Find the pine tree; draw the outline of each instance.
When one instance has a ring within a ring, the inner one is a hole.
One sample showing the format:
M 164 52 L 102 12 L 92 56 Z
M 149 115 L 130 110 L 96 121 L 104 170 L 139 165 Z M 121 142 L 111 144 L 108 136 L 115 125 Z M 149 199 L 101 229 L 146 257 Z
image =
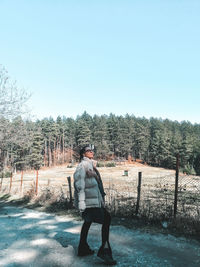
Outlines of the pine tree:
M 27 156 L 30 148 L 32 137 L 32 131 L 30 132 L 27 127 L 26 123 L 23 121 L 21 117 L 18 117 L 14 119 L 11 125 L 13 133 L 17 129 L 18 134 L 15 137 L 12 142 L 13 152 L 13 164 L 17 170 L 24 170 L 26 165 L 27 165 Z
M 134 146 L 135 158 L 140 158 L 138 159 L 146 160 L 148 154 L 149 142 L 149 134 L 150 136 L 149 129 L 149 125 L 148 120 L 147 120 L 144 118 L 137 118 L 134 126 L 135 130 L 134 141 Z
M 120 157 L 122 157 L 128 159 L 128 155 L 132 154 L 131 153 L 132 144 L 132 140 L 131 136 L 133 132 L 131 133 L 132 128 L 127 119 L 121 116 L 119 117 L 118 118 L 118 123 L 119 127 L 118 134 L 118 145 L 117 145 Z
M 42 133 L 42 138 L 44 143 L 43 150 L 45 165 L 47 164 L 50 168 L 53 164 L 55 159 L 54 155 L 55 149 L 55 145 L 57 134 L 58 129 L 56 124 L 52 117 L 48 118 L 46 118 L 41 121 L 37 121 L 36 124 L 39 127 L 41 127 Z
M 151 118 L 150 121 L 150 130 L 151 136 L 149 149 L 149 153 L 150 161 L 153 165 L 160 166 L 162 157 L 163 149 L 163 144 L 162 146 L 163 138 L 163 132 L 162 121 L 157 119 Z
M 118 145 L 119 145 L 118 139 L 119 127 L 119 123 L 117 117 L 113 114 L 111 113 L 108 118 L 107 121 L 108 137 L 108 141 L 109 149 L 114 156 L 120 156 L 119 153 L 119 149 Z
M 37 130 L 37 131 L 34 132 L 33 141 L 32 145 L 30 150 L 29 161 L 30 166 L 36 170 L 39 170 L 42 165 L 43 161 L 42 150 L 43 144 L 43 140 L 41 132 Z
M 191 124 L 187 122 L 182 122 L 180 126 L 181 133 L 182 137 L 182 140 L 181 145 L 179 150 L 180 156 L 180 158 L 181 166 L 184 167 L 186 166 L 192 156 L 193 149 L 192 142 L 192 133 Z
M 194 160 L 194 164 L 193 164 L 195 172 L 196 172 L 196 175 L 200 175 L 200 152 L 197 154 L 196 155 Z
M 107 132 L 106 117 L 104 116 L 98 117 L 100 116 L 95 115 L 93 118 L 93 125 L 92 130 L 93 128 L 92 135 L 92 143 L 94 144 L 96 152 L 96 157 L 102 159 L 106 159 L 108 156 L 109 152 L 108 141 Z
M 77 126 L 75 120 L 71 118 L 64 118 L 63 121 L 64 124 L 63 139 L 64 137 L 63 142 L 64 149 L 70 150 L 70 162 L 73 162 L 73 150 L 76 146 L 76 128 Z
M 91 143 L 91 132 L 87 124 L 84 120 L 80 119 L 78 119 L 76 126 L 76 145 L 77 143 L 78 147 L 80 147 L 84 146 L 86 144 Z

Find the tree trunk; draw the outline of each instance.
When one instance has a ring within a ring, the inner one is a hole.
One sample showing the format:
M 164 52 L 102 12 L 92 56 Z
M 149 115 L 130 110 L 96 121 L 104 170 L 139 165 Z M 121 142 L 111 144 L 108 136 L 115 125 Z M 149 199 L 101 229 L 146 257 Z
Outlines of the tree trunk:
M 48 153 L 48 157 L 49 161 L 48 162 L 48 166 L 51 167 L 52 165 L 52 159 L 51 146 L 51 141 L 49 137 Z
M 59 136 L 58 150 L 58 161 L 60 165 L 61 163 L 61 136 Z
M 65 161 L 64 158 L 65 154 L 64 149 L 64 140 L 65 142 L 64 138 L 65 140 L 64 135 L 64 128 L 63 130 L 62 143 L 62 161 L 63 165 Z
M 56 141 L 54 141 L 53 155 L 53 166 L 57 165 L 56 164 L 57 148 L 56 147 Z
M 73 145 L 71 143 L 70 148 L 70 162 L 73 163 L 72 153 Z
M 44 151 L 44 166 L 47 166 L 47 141 L 45 138 Z

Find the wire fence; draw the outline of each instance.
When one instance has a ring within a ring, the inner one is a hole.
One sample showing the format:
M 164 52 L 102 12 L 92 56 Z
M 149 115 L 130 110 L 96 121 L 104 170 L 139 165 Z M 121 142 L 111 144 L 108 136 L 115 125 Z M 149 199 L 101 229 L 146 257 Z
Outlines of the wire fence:
M 124 216 L 131 216 L 133 215 L 144 216 L 151 219 L 169 219 L 177 215 L 183 217 L 200 218 L 200 177 L 196 176 L 179 175 L 177 193 L 175 186 L 175 176 L 171 175 L 154 177 L 143 177 L 141 172 L 141 180 L 139 185 L 139 174 L 138 179 L 130 180 L 127 179 L 124 184 L 117 184 L 113 181 L 110 182 L 110 186 L 106 187 L 106 201 L 110 209 L 115 213 Z M 177 204 L 175 201 L 175 192 L 177 195 Z M 176 204 L 176 215 L 174 212 L 175 204 Z
M 117 215 L 130 217 L 135 215 L 151 219 L 167 220 L 178 216 L 182 218 L 190 218 L 199 221 L 200 217 L 200 176 L 191 176 L 182 174 L 178 176 L 178 186 L 176 191 L 175 180 L 176 182 L 175 175 L 170 174 L 168 175 L 159 174 L 150 176 L 146 176 L 141 172 L 138 172 L 135 176 L 129 175 L 121 177 L 105 179 L 104 183 L 106 195 L 106 204 L 113 213 Z M 9 178 L 0 178 L 0 193 L 20 194 L 22 196 L 29 194 L 33 196 L 43 195 L 43 199 L 50 198 L 53 194 L 55 201 L 60 199 L 60 196 L 67 201 L 72 204 L 73 200 L 73 181 L 71 178 L 73 170 L 72 170 L 70 175 L 63 177 L 63 173 L 60 174 L 60 177 L 44 179 L 39 179 L 39 189 L 37 189 L 36 174 L 13 175 Z M 175 194 L 177 194 L 177 203 L 175 203 Z M 139 173 L 141 176 L 139 180 Z M 176 214 L 174 212 L 176 207 Z

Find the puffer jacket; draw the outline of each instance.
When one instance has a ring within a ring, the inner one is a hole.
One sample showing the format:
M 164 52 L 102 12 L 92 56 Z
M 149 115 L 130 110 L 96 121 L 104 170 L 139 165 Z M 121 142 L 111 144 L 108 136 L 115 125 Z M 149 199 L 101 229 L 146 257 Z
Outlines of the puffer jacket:
M 77 167 L 75 172 L 73 176 L 74 178 L 74 206 L 78 209 L 82 211 L 86 209 L 84 208 L 89 208 L 100 207 L 104 206 L 104 201 L 99 189 L 99 187 L 97 181 L 95 177 L 88 177 L 87 175 L 87 171 L 93 171 L 93 162 L 90 158 L 84 157 Z

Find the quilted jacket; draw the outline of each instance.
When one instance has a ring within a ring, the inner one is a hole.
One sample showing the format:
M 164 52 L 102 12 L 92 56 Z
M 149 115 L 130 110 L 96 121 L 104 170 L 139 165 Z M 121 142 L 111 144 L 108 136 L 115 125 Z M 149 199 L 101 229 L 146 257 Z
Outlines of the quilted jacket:
M 78 209 L 82 211 L 86 209 L 84 208 L 89 208 L 100 207 L 104 206 L 104 201 L 101 193 L 99 189 L 98 183 L 95 177 L 88 177 L 87 172 L 88 171 L 94 171 L 93 161 L 90 159 L 86 157 L 84 157 L 77 167 L 74 173 L 74 206 Z

